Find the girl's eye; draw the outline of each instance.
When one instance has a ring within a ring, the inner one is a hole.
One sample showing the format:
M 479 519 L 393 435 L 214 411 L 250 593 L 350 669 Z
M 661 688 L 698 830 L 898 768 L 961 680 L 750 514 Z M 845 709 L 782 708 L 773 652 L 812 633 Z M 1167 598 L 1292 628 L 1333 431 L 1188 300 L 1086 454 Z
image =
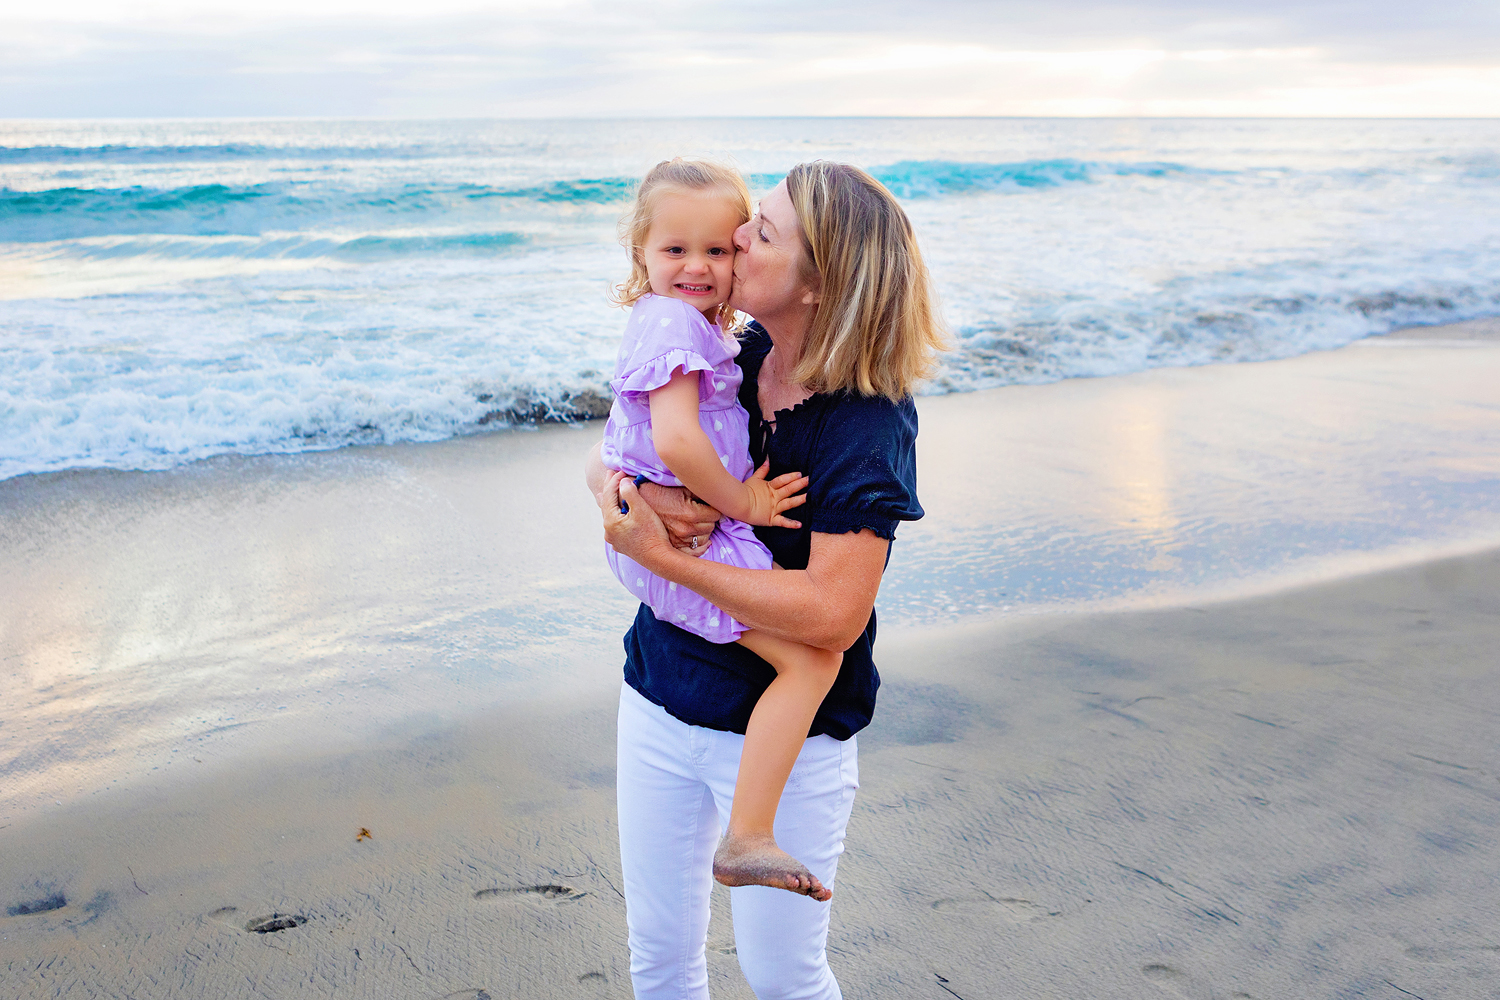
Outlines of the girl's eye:
M 717 257 L 729 256 L 729 251 L 725 248 L 714 247 L 710 249 L 708 252 L 710 256 Z
M 676 246 L 666 248 L 665 252 L 672 255 L 679 255 L 683 253 L 683 248 Z

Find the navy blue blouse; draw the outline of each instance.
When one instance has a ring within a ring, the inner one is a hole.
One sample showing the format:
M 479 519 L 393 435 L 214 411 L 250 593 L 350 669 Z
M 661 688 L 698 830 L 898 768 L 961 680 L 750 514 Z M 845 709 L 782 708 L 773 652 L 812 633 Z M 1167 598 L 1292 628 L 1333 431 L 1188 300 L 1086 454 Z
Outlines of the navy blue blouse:
M 777 564 L 787 569 L 804 569 L 808 564 L 811 532 L 838 534 L 868 529 L 890 541 L 899 522 L 923 517 L 915 489 L 916 408 L 909 397 L 898 403 L 844 393 L 817 394 L 792 409 L 777 412 L 774 433 L 761 414 L 756 390 L 758 373 L 771 347 L 770 337 L 754 325 L 744 338 L 738 360 L 745 374 L 739 397 L 750 415 L 751 453 L 756 467 L 770 455 L 770 477 L 797 470 L 811 477 L 807 503 L 788 513 L 804 527 L 797 529 L 757 527 L 756 534 L 769 548 Z M 776 674 L 770 665 L 739 644 L 715 644 L 660 620 L 643 603 L 625 639 L 625 681 L 643 696 L 685 723 L 743 734 L 754 705 Z M 869 724 L 880 680 L 871 656 L 877 622 L 873 611 L 863 633 L 844 656 L 840 673 L 814 719 L 809 735 L 828 734 L 842 741 Z

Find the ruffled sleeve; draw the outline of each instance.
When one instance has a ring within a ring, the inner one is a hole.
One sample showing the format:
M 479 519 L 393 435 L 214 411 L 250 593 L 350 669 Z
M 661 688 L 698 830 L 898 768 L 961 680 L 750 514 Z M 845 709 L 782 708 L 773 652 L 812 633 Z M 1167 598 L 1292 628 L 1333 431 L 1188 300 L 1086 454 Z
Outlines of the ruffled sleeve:
M 611 382 L 612 387 L 617 395 L 643 394 L 665 385 L 676 371 L 681 370 L 691 373 L 697 371 L 712 371 L 714 367 L 703 355 L 689 349 L 672 349 L 663 354 L 640 363 Z
M 924 514 L 916 494 L 915 442 L 917 433 L 917 413 L 910 397 L 897 404 L 883 398 L 862 398 L 841 394 L 829 402 L 805 467 L 811 476 L 807 503 L 796 515 L 810 531 L 831 534 L 857 532 L 865 528 L 888 540 L 893 539 L 898 523 L 920 519 Z
M 724 349 L 701 314 L 689 304 L 663 296 L 647 295 L 633 307 L 617 374 L 610 384 L 617 395 L 637 395 L 647 393 L 666 384 L 675 371 L 713 371 L 720 359 L 709 354 L 724 354 Z

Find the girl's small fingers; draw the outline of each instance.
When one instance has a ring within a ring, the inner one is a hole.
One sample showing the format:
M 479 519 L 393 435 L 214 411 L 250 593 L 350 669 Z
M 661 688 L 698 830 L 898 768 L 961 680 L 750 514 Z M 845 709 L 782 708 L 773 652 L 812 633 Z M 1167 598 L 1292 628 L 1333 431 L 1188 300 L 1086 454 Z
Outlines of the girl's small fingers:
M 802 526 L 801 522 L 792 520 L 780 515 L 776 515 L 772 520 L 772 525 L 778 527 L 794 529 L 800 529 Z
M 780 499 L 778 502 L 778 512 L 792 508 L 806 503 L 808 498 L 804 495 L 798 495 Z
M 780 488 L 800 480 L 805 487 L 808 480 L 799 472 L 790 472 L 779 476 L 769 482 L 775 488 Z
M 765 480 L 769 472 L 770 460 L 768 457 L 755 471 L 751 478 Z

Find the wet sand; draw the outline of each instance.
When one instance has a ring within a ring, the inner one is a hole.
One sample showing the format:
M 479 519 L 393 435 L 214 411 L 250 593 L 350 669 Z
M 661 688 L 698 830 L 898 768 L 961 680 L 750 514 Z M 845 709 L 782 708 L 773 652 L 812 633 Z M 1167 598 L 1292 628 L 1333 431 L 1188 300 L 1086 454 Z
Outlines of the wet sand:
M 0 715 L 0 997 L 626 997 L 630 989 L 613 822 L 613 711 L 625 602 L 610 591 L 575 463 L 589 429 L 282 459 L 220 460 L 177 474 L 73 474 L 0 484 L 0 563 L 26 585 L 2 618 L 7 706 Z M 1260 393 L 1274 410 L 1314 385 L 1353 381 L 1370 410 L 1404 367 L 1463 389 L 1434 426 L 1468 428 L 1469 452 L 1430 445 L 1465 517 L 1406 546 L 1326 548 L 1310 574 L 1259 577 L 1254 596 L 1223 599 L 1243 572 L 1117 592 L 1128 610 L 1032 605 L 1033 613 L 887 613 L 878 656 L 885 679 L 875 722 L 861 737 L 862 784 L 836 889 L 830 954 L 847 996 L 1076 997 L 1490 996 L 1500 992 L 1500 749 L 1500 549 L 1487 547 L 1500 385 L 1485 378 L 1494 348 L 1363 346 L 1310 359 L 1009 390 L 923 405 L 924 432 L 938 443 L 990 412 L 1043 429 L 1084 394 L 1189 405 L 1185 388 L 1208 380 L 1229 438 L 1248 434 L 1225 415 Z M 943 475 L 945 455 L 929 446 L 922 471 L 933 533 L 897 543 L 898 593 L 933 579 L 953 518 L 974 517 L 976 488 L 1006 493 L 1005 470 Z M 1182 482 L 1192 458 L 1163 451 L 1168 476 L 1105 482 L 1140 511 L 1164 510 L 1189 528 L 1149 524 L 1169 545 L 1200 520 L 1164 483 Z M 716 890 L 708 953 L 715 997 L 749 997 L 735 965 L 726 891 Z M 1340 495 L 1321 512 L 1309 487 L 1306 520 L 1381 517 Z M 1079 452 L 1024 479 L 1032 490 L 1087 466 Z M 980 535 L 962 562 L 980 562 L 996 536 Z M 1247 493 L 1278 482 L 1246 465 Z

